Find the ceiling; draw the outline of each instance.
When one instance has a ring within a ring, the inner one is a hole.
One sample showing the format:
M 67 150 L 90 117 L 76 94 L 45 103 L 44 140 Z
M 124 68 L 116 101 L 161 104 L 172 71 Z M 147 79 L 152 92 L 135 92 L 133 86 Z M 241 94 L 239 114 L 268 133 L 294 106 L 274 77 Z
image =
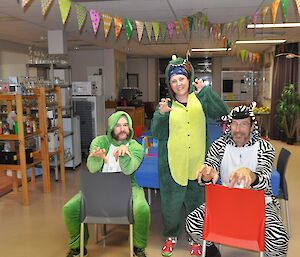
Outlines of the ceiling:
M 180 20 L 184 17 L 192 16 L 200 12 L 206 14 L 210 24 L 235 22 L 241 17 L 251 16 L 264 6 L 271 6 L 273 1 L 269 0 L 176 0 L 112 0 L 84 1 L 72 0 L 70 13 L 65 26 L 61 21 L 61 17 L 57 0 L 53 0 L 46 16 L 41 15 L 41 0 L 32 0 L 26 9 L 22 9 L 22 0 L 0 0 L 0 45 L 11 45 L 7 41 L 12 42 L 14 46 L 26 45 L 26 49 L 30 45 L 40 48 L 47 49 L 47 30 L 64 30 L 66 33 L 69 51 L 75 48 L 84 49 L 98 49 L 113 48 L 126 53 L 130 56 L 153 56 L 168 57 L 173 54 L 185 55 L 187 50 L 194 47 L 200 48 L 223 47 L 223 39 L 217 39 L 209 35 L 208 29 L 202 30 L 200 26 L 195 25 L 191 32 L 184 33 L 182 26 L 179 34 L 174 33 L 174 38 L 162 40 L 160 35 L 156 42 L 153 33 L 150 42 L 145 29 L 141 42 L 138 41 L 136 28 L 133 32 L 131 39 L 127 41 L 124 25 L 117 41 L 114 37 L 114 24 L 107 38 L 104 38 L 103 25 L 102 20 L 96 37 L 93 32 L 90 17 L 86 18 L 85 25 L 80 33 L 78 29 L 75 6 L 78 2 L 88 10 L 95 9 L 101 14 L 108 13 L 113 16 L 143 21 L 157 21 L 162 22 Z M 237 39 L 285 39 L 289 42 L 300 42 L 300 28 L 286 29 L 262 29 L 252 30 L 244 28 L 238 37 L 237 29 L 224 33 L 233 43 Z M 288 22 L 299 22 L 300 20 L 294 0 L 289 0 Z M 253 52 L 260 52 L 272 45 L 242 45 L 235 49 L 246 49 Z M 276 23 L 283 22 L 283 8 L 279 5 Z M 271 22 L 271 8 L 266 15 L 266 23 Z M 192 56 L 210 55 L 209 54 L 192 53 Z M 234 51 L 225 54 L 235 54 Z M 257 22 L 261 22 L 260 15 Z

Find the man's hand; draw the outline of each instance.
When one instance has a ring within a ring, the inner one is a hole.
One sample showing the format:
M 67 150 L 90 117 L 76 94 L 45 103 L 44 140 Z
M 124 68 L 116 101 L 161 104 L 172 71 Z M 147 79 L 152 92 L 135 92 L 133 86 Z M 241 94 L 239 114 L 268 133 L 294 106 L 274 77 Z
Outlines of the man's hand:
M 195 78 L 197 79 L 194 80 L 196 81 L 192 83 L 197 89 L 195 92 L 195 94 L 198 94 L 202 89 L 205 85 L 202 79 Z
M 172 107 L 171 109 L 168 105 L 168 101 L 172 101 L 171 100 L 170 98 L 162 98 L 160 102 L 159 103 L 159 109 L 161 114 L 165 114 L 164 113 L 172 111 Z
M 217 171 L 210 166 L 209 166 L 205 164 L 203 165 L 202 165 L 200 169 L 197 171 L 196 176 L 197 179 L 199 184 L 203 182 L 201 181 L 208 181 L 206 182 L 212 181 L 213 185 L 214 183 L 215 185 L 218 180 L 219 176 Z
M 105 164 L 107 162 L 106 151 L 105 149 L 100 149 L 99 147 L 95 150 L 90 152 L 89 156 L 97 157 L 104 160 Z
M 129 155 L 131 158 L 131 155 L 129 151 L 127 146 L 125 145 L 121 145 L 115 149 L 113 154 L 115 158 L 116 162 L 118 160 L 119 156 L 125 156 L 125 154 Z
M 231 188 L 235 187 L 234 186 L 236 182 L 239 186 L 243 180 L 244 185 L 244 188 L 250 188 L 250 186 L 256 179 L 256 174 L 251 171 L 250 169 L 246 168 L 241 168 L 235 171 L 230 175 L 230 180 L 229 178 L 230 183 L 229 187 Z

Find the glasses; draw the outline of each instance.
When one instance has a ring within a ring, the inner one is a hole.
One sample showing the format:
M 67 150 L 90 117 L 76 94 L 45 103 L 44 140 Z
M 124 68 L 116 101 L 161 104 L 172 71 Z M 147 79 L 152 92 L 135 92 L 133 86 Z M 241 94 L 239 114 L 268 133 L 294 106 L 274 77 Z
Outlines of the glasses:
M 231 123 L 231 127 L 234 128 L 240 127 L 241 128 L 248 128 L 250 124 L 250 122 L 245 122 L 247 121 L 239 123 L 234 121 Z
M 115 127 L 119 129 L 121 129 L 123 127 L 124 128 L 128 128 L 129 126 L 129 124 L 127 123 L 121 124 L 117 123 Z

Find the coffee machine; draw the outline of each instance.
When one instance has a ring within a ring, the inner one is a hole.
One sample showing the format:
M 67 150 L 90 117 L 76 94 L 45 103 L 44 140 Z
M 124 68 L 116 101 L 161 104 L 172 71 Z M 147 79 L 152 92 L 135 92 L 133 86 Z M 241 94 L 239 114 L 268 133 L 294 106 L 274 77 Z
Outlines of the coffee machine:
M 121 89 L 121 99 L 125 100 L 127 104 L 127 105 L 132 106 L 138 106 L 142 105 L 142 100 L 137 98 L 142 96 L 142 91 L 138 90 L 140 89 L 136 87 L 125 87 Z

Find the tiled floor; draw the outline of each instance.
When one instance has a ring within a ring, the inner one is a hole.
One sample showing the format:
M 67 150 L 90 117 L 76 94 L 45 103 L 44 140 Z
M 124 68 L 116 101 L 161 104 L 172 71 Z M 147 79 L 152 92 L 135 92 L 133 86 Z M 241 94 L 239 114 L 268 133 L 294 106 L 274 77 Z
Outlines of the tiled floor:
M 38 179 L 36 189 L 30 188 L 30 206 L 26 207 L 22 205 L 21 193 L 10 193 L 0 198 L 0 240 L 1 244 L 0 251 L 0 256 L 19 257 L 65 257 L 67 250 L 67 233 L 64 226 L 62 212 L 62 207 L 67 200 L 77 192 L 79 187 L 78 170 L 84 168 L 84 164 L 75 171 L 67 170 L 67 182 L 66 186 L 62 186 L 59 182 L 52 181 L 52 192 L 48 194 L 42 193 L 42 186 L 41 179 Z M 298 197 L 300 193 L 300 174 L 299 170 L 300 164 L 300 149 L 299 144 L 291 146 L 277 141 L 272 141 L 278 155 L 280 148 L 285 147 L 292 151 L 292 155 L 288 164 L 287 178 L 288 182 L 290 199 L 289 203 L 292 228 L 292 237 L 290 241 L 288 257 L 295 257 L 299 256 L 300 248 L 300 217 L 299 219 L 300 207 Z M 121 257 L 129 255 L 128 234 L 128 226 L 109 226 L 108 230 L 111 235 L 106 241 L 106 246 L 104 249 L 101 243 L 95 245 L 94 241 L 93 226 L 90 226 L 90 240 L 88 245 L 89 257 Z M 151 209 L 152 220 L 151 229 L 151 235 L 147 249 L 148 257 L 156 257 L 161 256 L 160 252 L 163 240 L 161 233 L 162 223 L 160 213 L 159 198 L 159 194 L 155 195 L 152 191 L 152 204 Z M 171 256 L 178 257 L 189 256 L 189 247 L 187 243 L 185 233 L 182 233 L 181 237 L 173 255 Z M 223 247 L 222 257 L 250 257 L 258 256 L 256 253 Z

